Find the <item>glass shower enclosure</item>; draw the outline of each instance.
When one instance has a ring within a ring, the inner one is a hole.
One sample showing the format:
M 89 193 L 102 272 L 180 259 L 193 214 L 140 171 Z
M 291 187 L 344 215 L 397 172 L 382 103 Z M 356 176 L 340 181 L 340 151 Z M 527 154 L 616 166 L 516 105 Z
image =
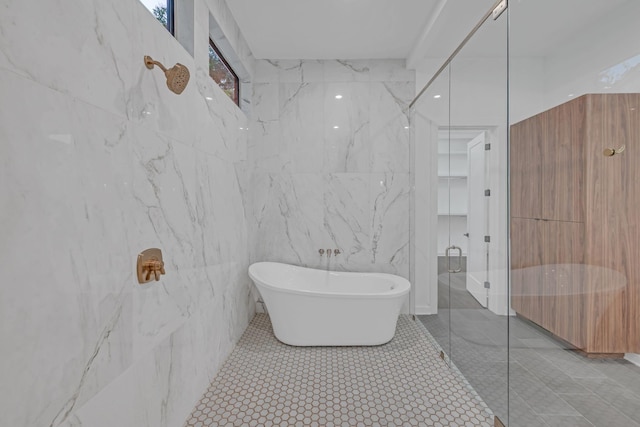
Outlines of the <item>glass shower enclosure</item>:
M 466 380 L 499 423 L 511 426 L 640 426 L 640 353 L 640 218 L 637 213 L 640 203 L 640 171 L 640 44 L 640 1 L 543 0 L 510 2 L 507 11 L 494 18 L 490 10 L 457 51 L 438 62 L 444 66 L 424 79 L 424 89 L 410 107 L 413 134 L 412 273 L 414 313 L 441 347 L 443 359 Z

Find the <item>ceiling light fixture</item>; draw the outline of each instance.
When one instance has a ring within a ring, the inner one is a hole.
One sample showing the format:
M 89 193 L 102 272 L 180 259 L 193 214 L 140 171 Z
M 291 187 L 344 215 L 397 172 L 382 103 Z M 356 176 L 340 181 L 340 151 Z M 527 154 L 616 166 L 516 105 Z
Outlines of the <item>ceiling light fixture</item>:
M 441 95 L 434 95 L 434 98 L 437 99 L 441 98 Z
M 343 96 L 339 94 L 334 97 L 337 99 L 342 99 L 343 97 Z

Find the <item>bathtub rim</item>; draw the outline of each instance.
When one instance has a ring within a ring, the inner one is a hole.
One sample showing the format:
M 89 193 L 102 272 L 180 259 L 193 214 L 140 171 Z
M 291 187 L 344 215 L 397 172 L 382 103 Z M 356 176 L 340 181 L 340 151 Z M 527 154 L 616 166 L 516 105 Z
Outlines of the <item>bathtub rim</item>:
M 248 267 L 248 275 L 254 282 L 256 286 L 260 285 L 274 291 L 299 295 L 317 298 L 323 297 L 330 298 L 369 299 L 393 299 L 403 297 L 410 293 L 411 284 L 408 280 L 400 276 L 386 273 L 352 272 L 328 271 L 332 273 L 346 276 L 353 275 L 372 276 L 388 278 L 398 285 L 397 288 L 385 293 L 356 293 L 352 292 L 346 293 L 336 293 L 321 291 L 297 289 L 289 289 L 270 284 L 259 278 L 252 272 L 253 266 L 261 264 L 277 265 L 293 267 L 297 269 L 319 271 L 324 271 L 326 270 L 299 266 L 291 264 L 268 261 L 254 262 Z

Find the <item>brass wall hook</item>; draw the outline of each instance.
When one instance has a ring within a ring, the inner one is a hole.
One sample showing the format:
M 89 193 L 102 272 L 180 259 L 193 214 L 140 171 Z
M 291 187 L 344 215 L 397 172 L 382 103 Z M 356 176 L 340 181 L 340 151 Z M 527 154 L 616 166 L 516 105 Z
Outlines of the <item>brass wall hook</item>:
M 626 145 L 622 145 L 620 148 L 616 149 L 608 148 L 604 149 L 603 154 L 605 156 L 610 157 L 621 153 L 625 151 L 626 147 Z
M 139 253 L 137 261 L 137 275 L 139 283 L 143 284 L 155 279 L 157 282 L 160 278 L 160 276 L 165 274 L 164 264 L 161 250 L 157 248 L 151 248 Z
M 145 66 L 149 69 L 153 69 L 155 64 L 156 65 L 163 70 L 167 79 L 167 87 L 173 92 L 177 94 L 181 94 L 188 84 L 190 77 L 190 73 L 187 67 L 177 62 L 172 68 L 168 69 L 159 62 L 154 60 L 149 56 L 144 56 L 144 60 Z

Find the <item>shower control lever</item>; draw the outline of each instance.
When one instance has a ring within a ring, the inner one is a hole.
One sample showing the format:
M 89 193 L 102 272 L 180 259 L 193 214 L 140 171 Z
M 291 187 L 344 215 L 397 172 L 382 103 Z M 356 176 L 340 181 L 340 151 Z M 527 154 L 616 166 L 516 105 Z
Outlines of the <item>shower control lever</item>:
M 342 252 L 338 249 L 334 249 L 334 252 L 333 250 L 334 255 L 338 255 Z
M 320 255 L 323 255 L 325 251 L 324 249 L 319 249 L 319 251 L 318 251 Z
M 331 249 L 327 249 L 326 251 L 327 255 L 327 257 L 330 257 L 332 252 L 332 251 Z

